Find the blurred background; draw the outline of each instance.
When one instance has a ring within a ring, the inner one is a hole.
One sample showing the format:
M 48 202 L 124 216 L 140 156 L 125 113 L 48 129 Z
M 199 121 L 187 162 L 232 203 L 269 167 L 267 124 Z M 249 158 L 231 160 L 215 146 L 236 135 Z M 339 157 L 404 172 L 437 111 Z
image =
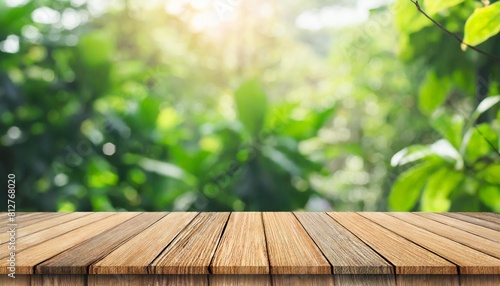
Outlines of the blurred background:
M 424 11 L 448 30 L 491 56 L 479 54 L 433 24 L 408 0 L 310 0 L 271 1 L 207 0 L 0 0 L 0 173 L 6 186 L 8 174 L 15 174 L 17 211 L 163 211 L 178 210 L 207 211 L 275 211 L 296 210 L 319 211 L 500 211 L 500 103 L 500 61 L 494 57 L 500 57 L 500 1 L 418 1 Z

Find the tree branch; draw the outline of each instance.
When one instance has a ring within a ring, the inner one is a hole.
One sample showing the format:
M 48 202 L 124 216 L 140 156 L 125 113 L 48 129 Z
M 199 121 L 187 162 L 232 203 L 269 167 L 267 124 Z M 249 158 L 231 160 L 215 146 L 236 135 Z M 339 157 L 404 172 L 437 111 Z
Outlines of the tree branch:
M 475 51 L 483 55 L 491 58 L 495 60 L 500 62 L 500 57 L 487 52 L 474 46 L 472 46 L 464 42 L 463 39 L 454 33 L 448 30 L 441 24 L 432 18 L 426 13 L 423 11 L 420 5 L 417 0 L 409 0 L 416 6 L 417 10 L 438 27 L 443 31 L 454 38 L 456 40 L 461 44 L 462 44 Z

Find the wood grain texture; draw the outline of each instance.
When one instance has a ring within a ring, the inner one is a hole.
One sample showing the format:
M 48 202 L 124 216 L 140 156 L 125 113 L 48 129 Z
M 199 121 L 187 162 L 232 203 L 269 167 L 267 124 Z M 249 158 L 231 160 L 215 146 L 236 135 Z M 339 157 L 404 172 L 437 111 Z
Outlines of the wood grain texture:
M 77 218 L 61 224 L 17 239 L 16 251 L 19 252 L 36 245 L 83 226 L 88 225 L 96 221 L 101 220 L 114 214 L 112 213 L 93 213 L 89 215 Z M 0 246 L 0 257 L 4 258 L 9 255 L 8 248 Z M 74 215 L 68 215 L 67 217 L 71 217 Z
M 57 216 L 49 217 L 37 223 L 27 226 L 20 224 L 17 231 L 16 236 L 18 239 L 23 237 L 54 226 L 76 219 L 90 215 L 90 213 L 84 213 L 80 212 L 69 215 L 61 215 Z M 9 233 L 0 233 L 0 243 L 6 243 L 9 239 Z
M 410 213 L 390 213 L 390 215 L 416 226 L 452 240 L 477 250 L 500 259 L 500 243 L 495 242 L 487 239 L 453 227 Z
M 271 286 L 271 275 L 209 275 L 209 282 L 210 286 L 252 286 L 256 285 L 263 286 Z
M 460 284 L 458 275 L 396 275 L 396 285 L 399 286 L 459 286 Z
M 255 213 L 232 213 L 226 227 L 225 231 L 210 267 L 211 273 L 216 274 L 269 274 L 269 262 L 267 253 L 262 214 L 253 212 Z
M 500 285 L 500 275 L 460 275 L 460 285 L 463 286 L 496 286 Z
M 376 286 L 374 285 L 381 286 L 395 286 L 395 280 L 394 275 L 381 274 L 375 275 L 371 275 L 358 274 L 354 275 L 334 275 L 335 286 L 341 285 L 344 286 Z
M 327 213 L 334 219 L 371 247 L 396 267 L 396 274 L 457 274 L 457 269 L 455 265 L 416 244 L 373 222 L 356 213 Z
M 86 286 L 87 278 L 85 275 L 31 275 L 31 286 Z
M 166 247 L 193 219 L 199 213 L 189 212 L 183 213 L 170 213 L 122 245 L 99 261 L 90 266 L 89 273 L 94 274 L 147 274 L 147 267 Z
M 333 286 L 339 286 L 334 283 L 333 275 L 323 275 L 272 275 L 272 285 L 275 286 Z
M 297 219 L 292 213 L 288 212 L 284 213 L 263 213 L 264 224 L 270 265 L 272 274 L 331 274 L 331 266 Z
M 500 274 L 500 260 L 456 242 L 449 239 L 415 226 L 384 213 L 359 213 L 363 216 L 377 223 L 410 240 L 443 257 L 459 266 L 461 274 Z
M 482 219 L 482 216 L 476 216 L 472 213 L 441 213 L 444 215 L 458 219 L 464 221 L 477 225 L 481 226 L 498 231 L 500 231 L 500 224 L 487 220 Z
M 207 275 L 152 275 L 154 274 L 146 275 L 137 274 L 139 275 L 88 275 L 87 286 L 141 286 L 145 285 L 152 286 L 209 286 Z
M 23 228 L 51 218 L 62 216 L 67 214 L 64 213 L 31 213 L 20 217 L 16 217 L 16 222 L 13 224 L 17 224 L 18 229 L 19 228 Z M 0 233 L 3 233 L 8 230 L 10 226 L 6 225 L 9 223 L 7 219 L 7 214 L 6 216 L 5 214 L 3 223 L 4 222 L 0 227 Z
M 140 213 L 118 213 L 105 218 L 90 225 L 79 228 L 36 245 L 16 254 L 16 272 L 19 274 L 34 274 L 34 266 L 46 260 L 99 234 L 125 221 L 138 215 Z M 6 274 L 8 262 L 4 259 L 0 261 L 0 274 Z
M 5 286 L 30 286 L 31 284 L 31 276 L 29 275 L 17 275 L 16 273 L 15 278 L 11 278 L 6 275 L 0 275 L 0 285 Z
M 332 266 L 334 274 L 394 274 L 394 267 L 359 239 L 335 221 L 325 213 L 301 213 L 299 212 L 294 214 L 328 260 Z
M 457 213 L 455 214 L 467 215 L 465 216 L 470 216 L 483 220 L 491 222 L 497 225 L 500 225 L 500 216 L 499 214 L 491 213 L 483 213 L 485 212 L 479 213 L 473 213 L 469 212 L 467 213 Z
M 136 235 L 165 216 L 166 213 L 155 212 L 153 213 L 142 213 L 104 232 L 91 238 L 80 244 L 64 252 L 59 254 L 36 266 L 36 274 L 87 274 L 89 265 L 104 257 L 120 245 L 132 237 Z
M 161 274 L 209 274 L 209 265 L 217 247 L 223 231 L 229 217 L 229 213 L 200 213 L 176 238 L 151 264 L 148 269 L 148 273 Z
M 417 213 L 417 214 L 425 217 L 454 227 L 486 238 L 500 243 L 500 236 L 499 232 L 482 226 L 477 225 L 457 219 L 451 217 L 436 213 Z

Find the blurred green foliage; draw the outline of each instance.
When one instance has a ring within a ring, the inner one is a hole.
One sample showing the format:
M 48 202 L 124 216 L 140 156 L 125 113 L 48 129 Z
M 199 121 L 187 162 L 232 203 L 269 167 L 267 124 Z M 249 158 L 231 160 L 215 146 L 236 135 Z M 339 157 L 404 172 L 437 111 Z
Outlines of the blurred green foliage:
M 460 45 L 425 19 L 408 0 L 398 0 L 394 6 L 374 9 L 367 21 L 339 28 L 311 30 L 297 28 L 295 19 L 305 11 L 314 11 L 327 4 L 320 1 L 291 1 L 288 6 L 263 1 L 252 5 L 241 2 L 227 11 L 229 20 L 221 19 L 212 27 L 195 5 L 168 6 L 178 1 L 112 1 L 107 4 L 97 1 L 0 1 L 0 175 L 16 174 L 18 210 L 34 211 L 189 210 L 415 210 L 500 210 L 500 158 L 498 153 L 500 116 L 498 112 L 499 64 L 470 50 L 462 51 Z M 488 52 L 499 55 L 500 39 L 494 36 L 497 26 L 487 26 L 470 15 L 482 13 L 481 2 L 459 1 L 430 1 L 422 6 L 449 30 L 462 35 Z M 335 5 L 354 5 L 336 0 Z

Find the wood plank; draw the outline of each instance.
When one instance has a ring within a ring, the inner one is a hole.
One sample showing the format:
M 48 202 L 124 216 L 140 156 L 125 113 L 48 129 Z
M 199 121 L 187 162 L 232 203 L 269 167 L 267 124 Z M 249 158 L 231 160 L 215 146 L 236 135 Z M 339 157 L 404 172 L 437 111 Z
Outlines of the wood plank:
M 16 238 L 18 239 L 23 237 L 37 232 L 60 224 L 89 215 L 90 213 L 77 212 L 67 215 L 60 216 L 50 217 L 37 223 L 27 226 L 22 226 L 17 228 L 16 234 Z M 9 233 L 0 233 L 0 244 L 8 242 L 10 235 Z
M 154 274 L 147 275 L 132 275 L 88 275 L 87 286 L 141 286 L 145 285 L 156 286 L 209 286 L 207 275 L 152 275 Z
M 500 231 L 500 224 L 494 223 L 494 222 L 482 219 L 471 214 L 461 213 L 441 213 L 444 215 L 458 219 L 464 221 L 477 225 L 478 225 L 491 229 L 498 231 Z
M 436 234 L 467 246 L 500 259 L 500 244 L 496 242 L 487 239 L 453 227 L 443 224 L 439 222 L 410 213 L 390 213 L 388 214 L 406 222 Z
M 16 252 L 20 252 L 28 248 L 41 243 L 48 240 L 56 237 L 60 235 L 71 231 L 80 227 L 84 226 L 113 215 L 113 213 L 92 213 L 90 215 L 75 219 L 51 228 L 40 231 L 26 236 L 18 239 L 16 242 Z M 0 245 L 0 257 L 5 258 L 9 256 L 9 251 L 7 247 L 1 247 L 4 245 Z
M 252 286 L 256 285 L 263 286 L 271 286 L 271 275 L 209 275 L 209 282 L 210 286 Z
M 128 212 L 126 213 L 118 213 L 101 220 L 66 233 L 49 240 L 43 242 L 27 249 L 16 254 L 16 273 L 21 274 L 34 274 L 34 266 L 54 256 L 91 238 L 121 223 L 138 215 L 140 213 L 134 213 Z M 0 262 L 0 274 L 6 274 L 8 261 L 3 258 Z
M 275 286 L 316 286 L 320 285 L 323 286 L 334 286 L 334 280 L 333 275 L 321 275 L 315 274 L 317 275 L 272 275 L 272 285 Z
M 373 222 L 356 213 L 333 213 L 329 212 L 328 214 L 339 223 L 371 247 L 396 267 L 396 274 L 457 274 L 457 269 L 455 265 L 416 244 Z
M 64 252 L 59 254 L 36 266 L 36 274 L 88 274 L 88 266 L 96 261 L 101 259 L 111 252 L 123 243 L 147 228 L 165 216 L 168 213 L 154 212 L 149 213 L 142 213 L 118 225 L 111 229 L 91 238 L 80 244 Z
M 485 212 L 479 213 L 474 213 L 468 212 L 470 213 L 456 213 L 459 214 L 475 217 L 479 219 L 488 221 L 493 223 L 497 225 L 500 225 L 500 215 L 492 213 L 483 213 Z
M 89 271 L 92 274 L 147 274 L 147 267 L 166 247 L 193 219 L 199 213 L 189 212 L 183 212 L 181 213 L 170 213 L 119 247 L 101 260 L 91 265 Z
M 16 273 L 15 278 L 11 278 L 6 275 L 0 275 L 0 285 L 5 286 L 30 286 L 31 284 L 31 276 L 29 275 L 17 275 Z
M 297 219 L 292 213 L 286 212 L 279 213 L 275 212 L 270 213 L 266 212 L 263 215 L 269 260 L 272 274 L 331 274 L 331 266 Z
M 229 213 L 202 213 L 196 217 L 152 263 L 148 269 L 148 273 L 161 274 L 209 274 L 209 266 L 212 258 L 215 252 L 225 226 L 229 217 Z
M 460 284 L 458 275 L 396 275 L 396 285 L 399 286 L 459 286 Z
M 456 242 L 413 225 L 384 213 L 361 213 L 359 214 L 369 219 L 414 242 L 458 265 L 460 269 L 460 274 L 500 274 L 500 260 Z
M 84 275 L 31 275 L 31 285 L 34 286 L 86 286 L 87 277 Z
M 16 223 L 18 228 L 26 227 L 48 219 L 65 215 L 68 215 L 65 213 L 56 213 L 53 212 L 49 213 L 34 213 L 30 214 L 17 218 L 16 219 L 15 225 Z M 5 224 L 0 225 L 0 233 L 2 233 L 8 230 L 10 226 L 6 225 L 8 224 L 7 219 L 5 219 Z
M 394 267 L 384 259 L 367 245 L 335 221 L 325 213 L 312 213 L 298 212 L 294 214 L 328 260 L 332 266 L 334 274 L 394 274 Z
M 263 222 L 261 213 L 248 213 L 232 213 L 226 227 L 225 231 L 210 267 L 211 273 L 216 274 L 269 274 L 269 262 L 267 253 Z
M 500 275 L 460 275 L 460 285 L 463 286 L 496 286 L 500 285 Z
M 425 217 L 454 227 L 486 238 L 500 243 L 500 233 L 497 231 L 477 225 L 457 219 L 436 213 L 417 213 L 417 214 Z
M 336 286 L 340 285 L 345 286 L 396 286 L 395 282 L 394 275 L 380 274 L 375 275 L 355 274 L 350 275 L 334 275 L 334 281 Z

